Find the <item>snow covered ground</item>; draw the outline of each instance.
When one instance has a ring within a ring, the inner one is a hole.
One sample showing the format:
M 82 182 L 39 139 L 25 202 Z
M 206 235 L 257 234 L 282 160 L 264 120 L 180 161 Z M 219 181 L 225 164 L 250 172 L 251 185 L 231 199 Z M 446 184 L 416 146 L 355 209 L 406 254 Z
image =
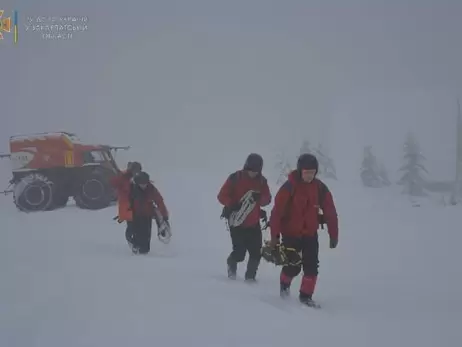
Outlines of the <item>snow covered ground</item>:
M 174 177 L 156 180 L 172 214 L 173 239 L 171 244 L 163 245 L 153 238 L 151 255 L 132 256 L 124 240 L 124 227 L 112 221 L 116 207 L 94 212 L 80 210 L 73 206 L 54 212 L 26 214 L 17 212 L 9 197 L 0 197 L 1 226 L 0 259 L 0 346 L 10 347 L 171 346 L 223 347 L 228 346 L 317 346 L 388 347 L 392 346 L 449 347 L 462 346 L 462 256 L 458 246 L 462 243 L 462 213 L 460 207 L 425 206 L 414 208 L 392 190 L 368 190 L 339 182 L 329 182 L 338 206 L 340 221 L 340 240 L 338 249 L 329 250 L 327 234 L 321 233 L 320 276 L 315 298 L 324 306 L 319 311 L 299 307 L 295 299 L 300 279 L 294 283 L 293 303 L 282 302 L 278 295 L 278 267 L 262 262 L 257 286 L 228 281 L 225 274 L 225 260 L 230 250 L 229 237 L 222 221 L 215 194 L 226 175 L 208 177 L 183 172 Z

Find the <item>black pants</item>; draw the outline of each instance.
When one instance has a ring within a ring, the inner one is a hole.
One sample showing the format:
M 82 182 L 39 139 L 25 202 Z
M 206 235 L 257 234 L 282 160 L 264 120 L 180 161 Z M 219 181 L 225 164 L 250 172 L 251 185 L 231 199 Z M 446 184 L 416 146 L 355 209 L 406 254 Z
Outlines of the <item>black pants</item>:
M 126 225 L 125 237 L 130 246 L 133 246 L 133 229 L 132 222 L 127 220 Z
M 127 222 L 127 227 L 125 235 L 127 241 L 133 249 L 134 253 L 147 254 L 150 250 L 150 246 L 152 231 L 152 218 L 143 216 L 135 216 L 131 222 Z
M 295 266 L 285 266 L 281 269 L 285 275 L 292 278 L 298 276 L 303 268 L 304 275 L 309 276 L 317 276 L 318 274 L 319 260 L 318 256 L 319 252 L 319 247 L 318 236 L 317 233 L 314 237 L 306 236 L 300 238 L 288 237 L 284 237 L 282 241 L 283 245 L 288 248 L 294 248 L 298 252 L 302 252 L 302 264 Z
M 237 263 L 244 261 L 247 252 L 249 253 L 249 257 L 245 277 L 247 279 L 255 278 L 260 262 L 261 258 L 262 238 L 262 234 L 260 225 L 249 227 L 240 227 L 230 228 L 230 232 L 232 244 L 232 249 L 233 249 L 228 258 L 228 264 L 235 272 L 237 267 Z

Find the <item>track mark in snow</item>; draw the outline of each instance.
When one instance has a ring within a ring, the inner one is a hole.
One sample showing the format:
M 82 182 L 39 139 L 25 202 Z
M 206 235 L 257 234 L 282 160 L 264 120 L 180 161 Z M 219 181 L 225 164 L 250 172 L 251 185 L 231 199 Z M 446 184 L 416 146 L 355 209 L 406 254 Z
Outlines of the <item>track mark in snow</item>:
M 269 305 L 277 309 L 285 312 L 290 313 L 292 312 L 292 307 L 289 299 L 283 299 L 278 295 L 262 295 L 262 296 L 258 298 L 264 303 Z

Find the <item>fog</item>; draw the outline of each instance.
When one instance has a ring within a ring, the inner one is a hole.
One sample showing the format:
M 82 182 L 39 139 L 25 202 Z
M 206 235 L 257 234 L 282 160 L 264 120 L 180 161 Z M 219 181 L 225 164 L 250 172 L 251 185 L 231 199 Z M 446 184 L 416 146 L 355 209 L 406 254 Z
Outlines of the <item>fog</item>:
M 15 46 L 9 33 L 0 44 L 3 82 L 0 86 L 2 121 L 0 128 L 0 151 L 7 150 L 9 135 L 33 132 L 66 130 L 92 142 L 133 146 L 128 158 L 143 161 L 151 172 L 175 170 L 216 170 L 224 174 L 242 166 L 248 152 L 259 152 L 265 157 L 267 167 L 273 167 L 275 154 L 282 150 L 297 152 L 302 140 L 321 141 L 331 152 L 345 180 L 356 177 L 363 145 L 372 145 L 379 159 L 385 162 L 393 178 L 400 164 L 402 143 L 407 130 L 415 133 L 427 158 L 427 167 L 433 179 L 452 179 L 454 175 L 456 96 L 462 96 L 462 47 L 460 43 L 462 31 L 462 2 L 445 0 L 381 1 L 338 0 L 334 1 L 250 0 L 214 1 L 95 1 L 6 1 L 1 6 L 7 12 L 18 9 L 20 18 L 19 41 Z M 88 16 L 88 30 L 74 33 L 72 40 L 43 40 L 38 32 L 24 31 L 27 16 Z

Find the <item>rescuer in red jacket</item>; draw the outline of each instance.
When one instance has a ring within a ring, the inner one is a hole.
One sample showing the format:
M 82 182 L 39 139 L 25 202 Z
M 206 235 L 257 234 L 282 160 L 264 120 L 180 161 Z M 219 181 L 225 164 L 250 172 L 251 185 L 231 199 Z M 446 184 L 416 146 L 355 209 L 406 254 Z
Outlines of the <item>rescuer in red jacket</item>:
M 246 252 L 250 252 L 245 277 L 246 281 L 254 281 L 257 273 L 261 258 L 262 234 L 260 223 L 260 216 L 261 208 L 270 204 L 271 200 L 271 196 L 266 178 L 262 175 L 263 161 L 262 157 L 258 154 L 252 153 L 247 158 L 243 169 L 235 172 L 229 176 L 220 190 L 217 197 L 219 202 L 224 206 L 222 216 L 228 220 L 230 230 L 232 245 L 232 251 L 227 259 L 228 271 L 228 277 L 232 279 L 236 279 L 237 263 L 244 261 Z
M 326 185 L 316 177 L 318 170 L 318 162 L 315 156 L 308 154 L 304 154 L 299 157 L 296 170 L 290 173 L 288 179 L 279 190 L 275 197 L 275 202 L 270 216 L 271 236 L 271 246 L 275 247 L 279 241 L 279 237 L 282 236 L 282 244 L 287 248 L 291 248 L 302 253 L 301 264 L 296 265 L 290 264 L 282 268 L 280 276 L 280 291 L 281 297 L 287 296 L 293 279 L 303 270 L 303 276 L 299 292 L 299 298 L 301 302 L 309 306 L 318 306 L 312 299 L 317 280 L 319 260 L 318 255 L 319 250 L 318 235 L 320 220 L 319 208 L 322 208 L 322 215 L 327 225 L 330 239 L 330 248 L 336 248 L 338 241 L 338 222 L 336 210 L 332 195 Z
M 126 226 L 125 237 L 130 247 L 134 246 L 133 245 L 133 228 L 131 227 L 132 221 L 131 213 L 129 203 L 129 198 L 130 186 L 135 175 L 142 171 L 142 165 L 138 162 L 129 162 L 126 170 L 121 172 L 116 176 L 113 177 L 110 182 L 117 192 L 118 215 L 117 219 L 119 223 L 126 222 Z
M 152 221 L 155 216 L 155 205 L 158 208 L 163 220 L 168 224 L 169 214 L 164 202 L 164 200 L 158 189 L 151 183 L 149 175 L 142 171 L 135 175 L 131 184 L 128 196 L 128 203 L 130 211 L 130 226 L 133 237 L 132 240 L 132 251 L 136 254 L 149 254 L 152 231 Z

